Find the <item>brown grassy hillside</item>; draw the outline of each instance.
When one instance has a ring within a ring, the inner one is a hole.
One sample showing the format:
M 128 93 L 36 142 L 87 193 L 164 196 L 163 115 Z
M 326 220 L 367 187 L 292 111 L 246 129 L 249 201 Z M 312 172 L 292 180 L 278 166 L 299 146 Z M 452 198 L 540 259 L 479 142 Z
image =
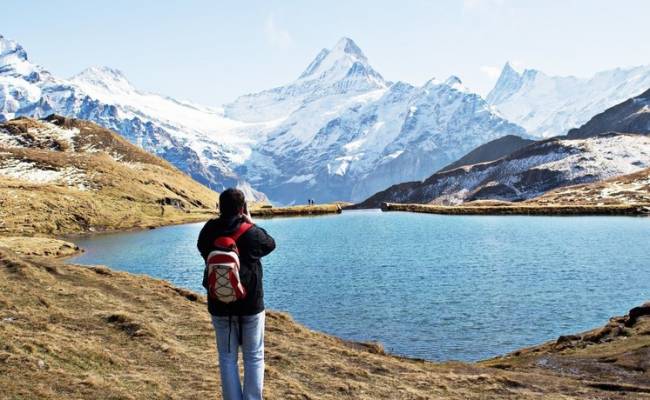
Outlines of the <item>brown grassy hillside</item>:
M 0 247 L 0 397 L 4 399 L 193 399 L 218 398 L 219 383 L 214 338 L 203 297 L 155 279 L 112 271 L 104 267 L 91 268 L 67 265 L 45 258 L 24 258 Z M 579 336 L 561 340 L 559 345 L 552 343 L 482 365 L 459 363 L 433 363 L 385 355 L 379 346 L 355 344 L 312 331 L 296 323 L 287 314 L 268 312 L 266 333 L 266 399 L 637 399 L 650 398 L 647 382 L 650 317 L 638 315 L 632 325 L 604 334 Z M 578 368 L 586 364 L 600 368 L 597 374 Z M 545 355 L 554 362 L 539 363 Z
M 218 195 L 162 160 L 140 149 L 113 132 L 89 122 L 59 117 L 50 117 L 47 121 L 19 118 L 0 125 L 0 234 L 30 235 L 35 234 L 60 234 L 87 231 L 111 230 L 207 219 L 212 215 Z
M 618 177 L 595 183 L 571 186 L 558 189 L 547 193 L 539 197 L 532 199 L 526 202 L 541 205 L 554 204 L 637 204 L 650 205 L 650 169 L 646 169 L 635 173 Z

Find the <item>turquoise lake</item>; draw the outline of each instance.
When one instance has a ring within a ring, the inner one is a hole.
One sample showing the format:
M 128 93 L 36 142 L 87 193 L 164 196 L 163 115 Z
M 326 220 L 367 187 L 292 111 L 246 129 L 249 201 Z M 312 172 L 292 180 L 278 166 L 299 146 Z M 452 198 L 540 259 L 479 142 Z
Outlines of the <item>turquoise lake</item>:
M 650 299 L 650 218 L 607 217 L 447 216 L 377 211 L 347 211 L 340 215 L 267 219 L 256 220 L 277 240 L 277 250 L 263 260 L 266 308 L 288 311 L 298 321 L 310 328 L 352 340 L 380 342 L 391 353 L 432 360 L 479 360 L 606 324 L 609 317 L 626 313 L 628 309 Z M 107 265 L 115 269 L 166 279 L 176 285 L 203 292 L 201 285 L 203 263 L 196 249 L 196 239 L 202 224 L 189 224 L 146 231 L 99 235 L 74 240 L 87 251 L 69 262 Z

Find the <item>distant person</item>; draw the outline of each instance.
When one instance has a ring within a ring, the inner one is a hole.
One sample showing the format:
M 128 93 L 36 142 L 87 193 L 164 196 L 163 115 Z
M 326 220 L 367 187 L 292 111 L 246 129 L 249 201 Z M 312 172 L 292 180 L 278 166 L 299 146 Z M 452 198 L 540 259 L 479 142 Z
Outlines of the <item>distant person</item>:
M 200 232 L 197 246 L 206 263 L 203 279 L 203 285 L 208 292 L 208 306 L 216 336 L 223 400 L 247 400 L 262 399 L 264 372 L 264 335 L 265 317 L 263 297 L 262 270 L 260 259 L 275 250 L 275 241 L 265 230 L 255 225 L 247 209 L 244 194 L 240 190 L 231 188 L 221 193 L 219 203 L 220 216 L 207 222 Z M 244 368 L 243 390 L 240 379 L 238 365 L 238 353 L 240 345 L 242 349 Z

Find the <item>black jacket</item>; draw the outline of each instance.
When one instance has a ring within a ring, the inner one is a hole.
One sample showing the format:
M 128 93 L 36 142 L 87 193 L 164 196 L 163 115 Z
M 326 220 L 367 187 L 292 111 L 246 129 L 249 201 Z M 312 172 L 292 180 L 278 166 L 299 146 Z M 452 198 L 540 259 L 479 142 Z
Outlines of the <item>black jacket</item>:
M 263 273 L 260 259 L 275 250 L 275 240 L 261 227 L 254 225 L 236 241 L 239 252 L 240 264 L 240 278 L 247 291 L 247 296 L 243 299 L 227 304 L 214 299 L 208 298 L 208 308 L 210 313 L 217 316 L 240 315 L 251 315 L 256 314 L 264 310 L 263 291 Z M 236 216 L 228 218 L 219 218 L 210 220 L 205 224 L 200 233 L 197 244 L 198 249 L 205 262 L 208 255 L 214 248 L 212 243 L 217 237 L 231 234 L 236 231 L 242 221 L 241 217 Z M 207 273 L 204 269 L 203 286 L 207 289 Z

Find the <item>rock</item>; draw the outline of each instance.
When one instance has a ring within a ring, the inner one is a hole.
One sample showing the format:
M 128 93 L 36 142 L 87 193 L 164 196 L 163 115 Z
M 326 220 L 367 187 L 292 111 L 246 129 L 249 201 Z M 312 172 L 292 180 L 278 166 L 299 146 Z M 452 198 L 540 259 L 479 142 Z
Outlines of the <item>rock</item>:
M 558 344 L 558 345 L 570 343 L 570 342 L 580 340 L 580 336 L 576 335 L 564 335 L 557 338 L 556 344 Z
M 632 308 L 629 312 L 628 317 L 625 323 L 625 327 L 630 327 L 635 324 L 639 317 L 650 315 L 650 303 L 645 303 L 644 305 L 637 307 Z
M 600 342 L 602 339 L 610 333 L 612 329 L 608 326 L 607 326 L 600 329 L 587 333 L 586 334 L 582 336 L 582 340 L 587 342 L 596 343 Z
M 165 198 L 158 199 L 157 202 L 162 206 L 171 206 L 178 209 L 183 210 L 185 209 L 185 205 L 183 201 L 183 200 L 177 198 L 167 197 L 163 197 Z
M 40 369 L 44 369 L 46 366 L 45 362 L 41 359 L 40 358 L 37 362 L 37 364 Z

